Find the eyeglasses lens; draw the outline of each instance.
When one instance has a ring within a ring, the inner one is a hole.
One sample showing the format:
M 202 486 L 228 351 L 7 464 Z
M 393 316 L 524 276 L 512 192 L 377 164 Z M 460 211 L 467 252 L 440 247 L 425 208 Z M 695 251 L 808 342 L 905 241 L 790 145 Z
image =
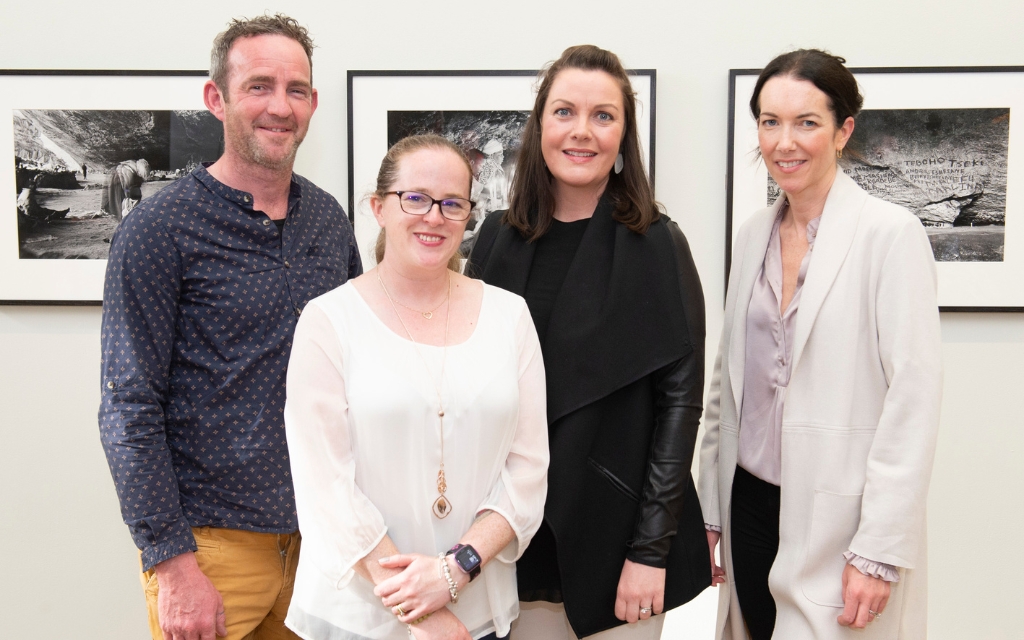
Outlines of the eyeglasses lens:
M 447 217 L 453 220 L 462 220 L 468 217 L 470 212 L 470 207 L 469 202 L 461 199 L 446 199 L 440 203 L 443 214 Z
M 401 202 L 403 210 L 410 214 L 425 215 L 433 206 L 435 202 L 440 206 L 442 214 L 447 218 L 458 221 L 468 218 L 471 210 L 471 205 L 469 201 L 459 198 L 452 198 L 436 201 L 427 195 L 416 192 L 404 192 L 401 196 Z

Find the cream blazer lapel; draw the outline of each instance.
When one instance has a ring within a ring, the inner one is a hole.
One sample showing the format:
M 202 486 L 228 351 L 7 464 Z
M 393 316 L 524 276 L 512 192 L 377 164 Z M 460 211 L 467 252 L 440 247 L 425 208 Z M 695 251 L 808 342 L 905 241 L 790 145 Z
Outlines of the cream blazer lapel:
M 736 407 L 737 420 L 740 414 L 742 401 L 745 361 L 745 345 L 746 317 L 754 284 L 761 269 L 775 219 L 786 200 L 783 193 L 768 210 L 768 215 L 757 214 L 750 220 L 747 236 L 743 244 L 734 255 L 740 260 L 733 263 L 733 268 L 739 269 L 735 302 L 735 306 L 731 317 L 731 334 L 728 358 L 728 370 L 730 383 Z
M 854 181 L 838 168 L 836 176 L 825 203 L 806 278 L 802 290 L 795 331 L 793 357 L 793 371 L 798 366 L 816 317 L 850 250 L 860 218 L 861 211 L 868 198 L 867 193 L 859 188 Z

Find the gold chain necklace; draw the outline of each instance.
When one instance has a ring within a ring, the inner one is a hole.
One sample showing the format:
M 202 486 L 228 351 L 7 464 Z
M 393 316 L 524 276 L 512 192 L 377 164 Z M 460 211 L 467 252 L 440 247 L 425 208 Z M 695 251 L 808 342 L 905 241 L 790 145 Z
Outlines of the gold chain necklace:
M 424 319 L 431 320 L 433 316 L 433 313 L 448 301 L 448 297 L 447 296 L 437 305 L 432 309 L 427 311 L 422 311 L 404 304 L 400 301 L 393 300 L 389 297 L 393 305 L 396 303 L 400 306 L 420 314 Z
M 420 358 L 435 388 L 438 404 L 439 429 L 441 450 L 440 466 L 437 476 L 437 489 L 439 496 L 432 505 L 432 513 L 439 519 L 445 518 L 451 512 L 452 506 L 445 494 L 447 488 L 444 467 L 444 448 L 443 419 L 445 415 L 442 398 L 441 390 L 443 383 L 446 360 L 450 322 L 450 304 L 447 310 L 445 334 L 440 375 L 440 384 L 435 380 L 428 364 L 411 333 L 398 311 L 394 300 L 387 289 L 380 275 L 381 271 L 379 265 L 376 274 L 379 283 Z M 448 271 L 448 288 L 445 301 L 449 301 L 451 292 L 451 271 Z M 427 320 L 431 319 L 426 314 L 431 312 L 420 312 Z

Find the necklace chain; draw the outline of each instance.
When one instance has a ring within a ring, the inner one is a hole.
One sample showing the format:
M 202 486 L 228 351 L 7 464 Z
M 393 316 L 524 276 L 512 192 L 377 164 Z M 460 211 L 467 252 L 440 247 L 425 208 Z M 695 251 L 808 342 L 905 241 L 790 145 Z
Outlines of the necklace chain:
M 428 364 L 411 332 L 399 313 L 396 304 L 381 277 L 381 269 L 378 265 L 376 276 L 379 283 L 421 361 L 422 362 L 435 389 L 438 403 L 439 430 L 441 454 L 440 463 L 437 479 L 437 489 L 439 496 L 433 503 L 432 510 L 436 518 L 443 519 L 451 512 L 451 504 L 445 494 L 447 488 L 444 467 L 444 430 L 443 419 L 445 415 L 442 398 L 442 391 L 446 361 L 450 322 L 450 303 L 446 313 L 445 333 L 439 382 L 435 380 L 432 372 Z M 446 301 L 450 301 L 451 291 L 451 271 L 448 271 L 448 285 L 445 300 L 434 309 L 440 308 Z M 427 320 L 431 319 L 432 311 L 426 312 L 418 312 Z M 401 305 L 414 311 L 418 310 Z
M 398 300 L 393 299 L 388 295 L 389 299 L 392 303 L 392 305 L 397 304 L 409 310 L 419 313 L 424 319 L 431 320 L 435 311 L 445 304 L 449 299 L 448 295 L 438 304 L 432 309 L 424 311 L 411 307 Z M 449 296 L 450 294 L 450 286 L 449 288 Z M 386 288 L 384 293 L 387 293 Z

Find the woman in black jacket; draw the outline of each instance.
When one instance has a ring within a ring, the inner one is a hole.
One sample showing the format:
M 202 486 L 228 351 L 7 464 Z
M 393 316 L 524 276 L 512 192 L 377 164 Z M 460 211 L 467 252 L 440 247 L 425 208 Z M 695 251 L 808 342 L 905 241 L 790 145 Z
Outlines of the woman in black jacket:
M 545 70 L 525 132 L 512 187 L 510 210 L 490 215 L 481 228 L 467 272 L 525 297 L 540 336 L 546 366 L 551 463 L 544 524 L 517 565 L 522 614 L 512 633 L 533 639 L 583 637 L 660 638 L 663 612 L 690 600 L 711 583 L 703 521 L 690 470 L 702 405 L 705 332 L 703 294 L 684 234 L 658 209 L 643 163 L 636 119 L 635 94 L 617 55 L 590 45 L 570 47 Z

